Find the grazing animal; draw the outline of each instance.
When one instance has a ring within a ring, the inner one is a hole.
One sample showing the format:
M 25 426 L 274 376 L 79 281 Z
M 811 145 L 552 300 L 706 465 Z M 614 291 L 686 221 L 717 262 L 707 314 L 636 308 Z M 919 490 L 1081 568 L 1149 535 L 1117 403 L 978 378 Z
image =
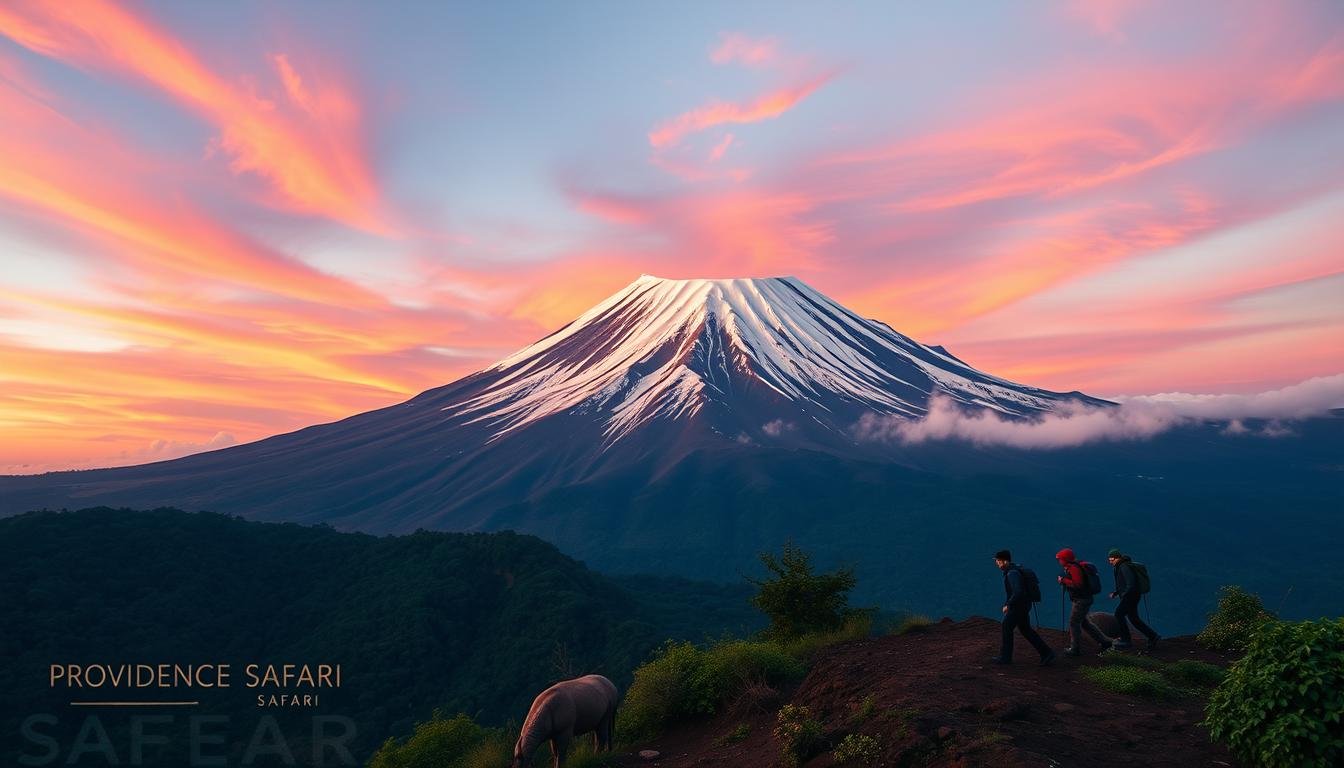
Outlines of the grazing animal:
M 549 741 L 553 755 L 552 768 L 561 768 L 564 764 L 573 738 L 592 731 L 596 751 L 610 751 L 619 696 L 615 685 L 601 674 L 581 677 L 556 683 L 538 695 L 531 706 L 514 749 L 512 768 L 521 768 L 542 742 Z

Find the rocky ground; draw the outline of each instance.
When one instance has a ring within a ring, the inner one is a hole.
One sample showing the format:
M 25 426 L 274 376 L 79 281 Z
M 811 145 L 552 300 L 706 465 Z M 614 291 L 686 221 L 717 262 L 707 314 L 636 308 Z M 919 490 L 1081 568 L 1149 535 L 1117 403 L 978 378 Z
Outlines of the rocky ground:
M 772 734 L 778 708 L 789 703 L 808 707 L 824 732 L 822 744 L 802 765 L 811 768 L 836 765 L 831 751 L 849 733 L 865 734 L 877 740 L 876 759 L 846 765 L 893 766 L 1171 766 L 1231 766 L 1235 763 L 1224 748 L 1211 743 L 1202 725 L 1203 698 L 1193 693 L 1163 702 L 1108 692 L 1078 673 L 1082 668 L 1105 664 L 1092 645 L 1088 654 L 1074 659 L 1061 655 L 1052 667 L 1037 667 L 1035 653 L 1019 636 L 1015 664 L 1006 668 L 988 664 L 999 643 L 999 622 L 990 619 L 974 618 L 958 622 L 944 620 L 918 632 L 845 643 L 823 650 L 802 683 L 777 690 L 762 684 L 752 686 L 735 704 L 711 719 L 685 725 L 617 757 L 620 766 L 772 768 L 783 765 L 779 744 Z M 1226 665 L 1229 658 L 1197 647 L 1191 637 L 1164 639 L 1153 656 L 1162 661 L 1193 659 Z M 1063 633 L 1042 629 L 1043 638 L 1058 650 L 1067 645 Z M 657 750 L 657 758 L 640 758 L 640 750 Z

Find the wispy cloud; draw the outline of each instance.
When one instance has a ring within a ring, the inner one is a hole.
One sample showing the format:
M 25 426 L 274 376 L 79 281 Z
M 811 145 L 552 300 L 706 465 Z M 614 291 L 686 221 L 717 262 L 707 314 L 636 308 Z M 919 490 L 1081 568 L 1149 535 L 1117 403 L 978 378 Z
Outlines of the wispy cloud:
M 128 75 L 155 88 L 213 124 L 218 133 L 211 146 L 229 157 L 234 172 L 254 173 L 270 181 L 278 203 L 301 211 L 322 215 L 365 230 L 382 231 L 387 225 L 378 219 L 378 191 L 363 152 L 358 101 L 332 72 L 305 74 L 285 54 L 272 55 L 271 62 L 283 88 L 271 99 L 212 69 L 178 39 L 124 5 L 103 0 L 76 3 L 7 2 L 0 10 L 0 33 L 36 52 L 86 68 Z
M 1246 395 L 1220 395 L 1173 393 L 1127 398 L 1114 407 L 1095 408 L 1075 405 L 1033 420 L 1008 419 L 991 410 L 968 411 L 947 398 L 933 397 L 926 418 L 913 420 L 866 413 L 855 426 L 852 434 L 863 441 L 914 444 L 935 441 L 961 441 L 983 446 L 999 445 L 1027 449 L 1060 449 L 1096 442 L 1141 440 L 1178 427 L 1203 422 L 1222 422 L 1226 434 L 1278 437 L 1291 433 L 1285 422 L 1324 415 L 1333 408 L 1344 407 L 1344 374 L 1316 378 L 1278 390 Z M 1253 429 L 1246 425 L 1247 419 L 1269 422 Z
M 738 33 L 721 33 L 718 45 L 710 52 L 710 59 L 714 64 L 721 65 L 736 63 L 752 67 L 766 66 L 777 62 L 780 56 L 778 40 L 771 38 L 754 38 Z
M 833 71 L 797 83 L 776 89 L 745 102 L 712 101 L 661 123 L 648 134 L 649 144 L 657 150 L 674 145 L 687 136 L 719 125 L 750 124 L 780 117 L 830 81 L 836 75 Z

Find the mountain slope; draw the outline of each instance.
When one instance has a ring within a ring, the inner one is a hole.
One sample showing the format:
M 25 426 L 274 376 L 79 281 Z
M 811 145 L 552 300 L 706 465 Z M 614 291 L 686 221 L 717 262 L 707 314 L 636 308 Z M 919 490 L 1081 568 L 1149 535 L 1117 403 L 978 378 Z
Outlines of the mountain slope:
M 491 511 L 554 490 L 630 471 L 652 480 L 698 450 L 734 451 L 759 446 L 892 460 L 888 452 L 855 440 L 851 431 L 865 413 L 918 418 L 935 392 L 962 404 L 1023 418 L 1075 402 L 1104 403 L 1077 393 L 1063 394 L 1022 386 L 974 370 L 939 348 L 924 346 L 874 321 L 863 319 L 793 278 L 667 281 L 644 276 L 548 337 L 484 370 L 390 407 L 233 448 L 137 467 L 0 479 L 0 515 L 41 507 L 98 504 L 149 506 L 172 504 L 274 519 L 322 522 L 372 532 L 404 532 L 423 527 L 469 530 L 483 525 Z
M 986 554 L 1007 546 L 1045 573 L 1059 547 L 1071 546 L 1095 560 L 1113 545 L 1135 553 L 1160 575 L 1155 619 L 1167 631 L 1199 627 L 1217 585 L 1236 583 L 1280 601 L 1287 616 L 1340 612 L 1344 577 L 1301 556 L 1301 543 L 1344 534 L 1336 509 L 1344 508 L 1344 418 L 1316 419 L 1293 425 L 1293 435 L 1269 439 L 1223 435 L 1222 424 L 1175 429 L 1145 441 L 1095 444 L 1062 451 L 1031 451 L 944 441 L 907 445 L 860 440 L 853 427 L 869 413 L 905 420 L 923 413 L 935 392 L 967 408 L 990 408 L 1010 419 L 1025 419 L 1079 402 L 1105 407 L 1101 400 L 1022 386 L 976 371 L 940 348 L 922 345 L 874 321 L 864 320 L 794 279 L 673 281 L 645 277 L 551 335 L 489 368 L 396 405 L 233 448 L 145 466 L 0 479 L 0 515 L 47 507 L 173 506 L 379 533 L 516 530 L 541 536 L 565 552 L 605 572 L 648 572 L 734 581 L 762 553 L 793 539 L 826 566 L 847 562 L 860 568 L 863 601 L 943 615 L 966 615 L 993 605 L 992 585 L 966 576 L 984 568 Z

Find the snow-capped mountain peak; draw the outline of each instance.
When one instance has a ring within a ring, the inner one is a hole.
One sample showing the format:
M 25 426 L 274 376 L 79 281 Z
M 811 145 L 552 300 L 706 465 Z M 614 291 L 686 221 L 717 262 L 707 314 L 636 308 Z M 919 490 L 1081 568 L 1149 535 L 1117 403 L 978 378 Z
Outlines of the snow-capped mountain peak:
M 1052 409 L 1070 396 L 1019 385 L 977 371 L 938 347 L 925 346 L 878 322 L 862 318 L 794 277 L 671 280 L 644 275 L 559 330 L 506 358 L 480 374 L 490 383 L 444 410 L 469 422 L 489 425 L 495 439 L 560 413 L 588 414 L 601 420 L 608 445 L 654 419 L 686 419 L 711 407 L 717 414 L 769 414 L 773 411 L 839 431 L 852 424 L 863 411 L 914 418 L 924 415 L 930 395 L 937 391 L 962 403 L 1022 417 Z

